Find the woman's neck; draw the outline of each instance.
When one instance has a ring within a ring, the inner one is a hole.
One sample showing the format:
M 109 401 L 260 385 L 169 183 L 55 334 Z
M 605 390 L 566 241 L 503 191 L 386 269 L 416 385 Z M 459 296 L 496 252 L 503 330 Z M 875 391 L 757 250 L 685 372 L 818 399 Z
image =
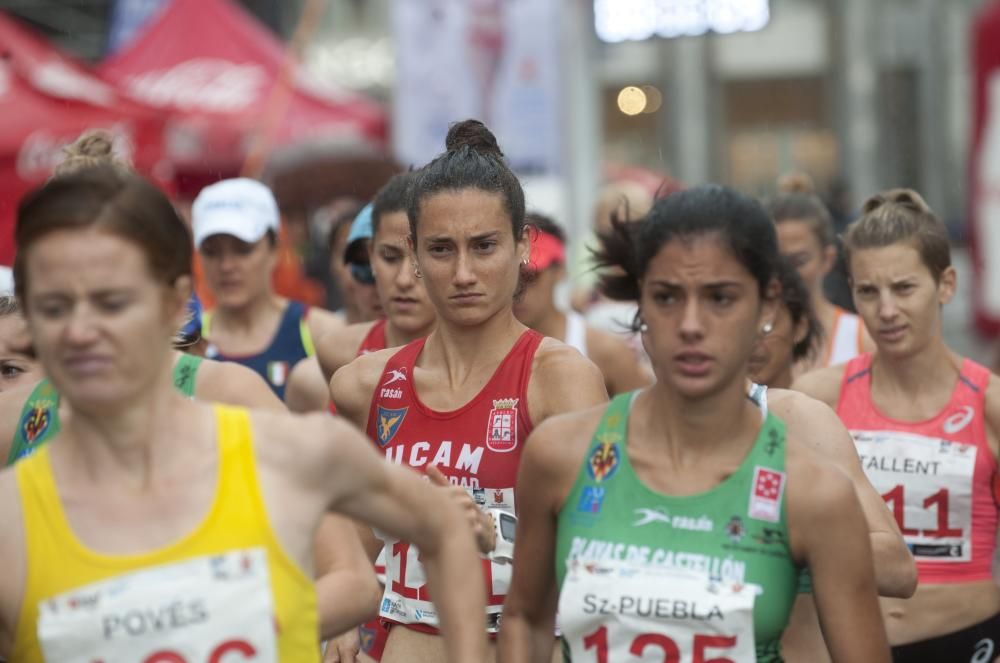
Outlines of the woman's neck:
M 926 392 L 929 381 L 935 384 L 946 383 L 945 376 L 957 377 L 961 369 L 961 358 L 948 348 L 941 336 L 937 336 L 924 348 L 905 357 L 896 358 L 881 352 L 875 352 L 872 362 L 872 382 L 887 391 L 912 396 Z
M 177 454 L 176 439 L 190 439 L 191 417 L 177 417 L 177 411 L 190 403 L 174 390 L 171 376 L 173 359 L 172 353 L 164 371 L 155 382 L 126 401 L 116 404 L 115 411 L 85 411 L 70 405 L 72 415 L 66 423 L 64 430 L 70 444 L 60 445 L 64 453 L 70 456 L 73 465 L 80 468 L 92 481 L 101 481 L 109 477 L 122 481 L 127 488 L 141 489 L 149 486 L 155 468 L 172 467 Z
M 211 329 L 217 329 L 221 328 L 231 332 L 251 332 L 259 325 L 269 321 L 271 315 L 284 309 L 286 301 L 270 293 L 252 298 L 245 305 L 237 307 L 225 307 L 217 306 L 212 312 Z
M 647 431 L 676 465 L 687 465 L 696 459 L 746 437 L 748 430 L 760 427 L 760 412 L 747 398 L 747 385 L 745 377 L 735 380 L 717 393 L 702 398 L 690 399 L 677 394 L 665 381 L 659 380 L 650 388 L 640 393 L 634 406 L 647 422 Z
M 437 320 L 433 320 L 430 324 L 415 330 L 405 330 L 393 324 L 391 320 L 387 320 L 385 331 L 386 343 L 387 347 L 397 347 L 406 345 L 418 339 L 429 336 L 435 328 Z
M 554 338 L 565 342 L 567 320 L 567 316 L 557 308 L 552 307 L 539 321 L 533 328 L 544 336 Z
M 424 358 L 431 363 L 444 363 L 452 386 L 461 384 L 467 376 L 477 368 L 485 365 L 494 367 L 509 353 L 510 349 L 526 328 L 523 324 L 518 321 L 510 308 L 505 308 L 484 322 L 474 326 L 453 325 L 443 320 L 439 320 L 436 328 L 428 337 L 424 352 Z

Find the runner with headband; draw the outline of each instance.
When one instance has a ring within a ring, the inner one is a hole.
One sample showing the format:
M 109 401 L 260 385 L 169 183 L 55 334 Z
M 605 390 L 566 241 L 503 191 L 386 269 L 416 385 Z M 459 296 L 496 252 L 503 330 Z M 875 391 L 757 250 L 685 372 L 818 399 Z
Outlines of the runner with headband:
M 651 388 L 616 397 L 608 406 L 595 407 L 543 423 L 530 438 L 517 482 L 521 506 L 514 576 L 501 635 L 501 661 L 543 661 L 557 606 L 567 657 L 574 661 L 675 660 L 781 661 L 779 640 L 791 609 L 801 568 L 811 570 L 825 633 L 837 662 L 889 661 L 889 652 L 878 609 L 871 550 L 862 510 L 849 479 L 829 466 L 770 412 L 762 422 L 759 408 L 746 397 L 747 363 L 762 327 L 773 325 L 778 251 L 773 223 L 758 203 L 728 188 L 702 185 L 658 199 L 648 216 L 638 224 L 615 224 L 615 232 L 603 238 L 601 265 L 618 269 L 602 282 L 607 295 L 640 302 L 637 321 L 658 380 Z
M 488 595 L 488 612 L 477 617 L 471 612 L 465 617 L 493 634 L 497 632 L 510 575 L 514 514 L 520 501 L 513 487 L 526 436 L 533 427 L 549 417 L 607 400 L 602 376 L 594 365 L 566 345 L 530 330 L 516 320 L 511 309 L 530 250 L 521 185 L 507 165 L 492 133 L 478 121 L 470 120 L 451 126 L 446 143 L 447 151 L 416 172 L 407 209 L 415 268 L 437 313 L 437 327 L 426 337 L 402 347 L 361 356 L 334 374 L 330 389 L 339 412 L 366 429 L 374 442 L 390 461 L 424 470 L 437 483 L 449 483 L 477 529 L 481 548 L 492 553 L 483 563 Z M 382 662 L 434 663 L 440 659 L 445 647 L 438 634 L 439 615 L 429 602 L 435 591 L 426 585 L 420 546 L 405 538 L 383 535 L 387 582 L 380 613 L 391 626 Z M 383 545 L 371 539 L 373 556 Z M 549 646 L 554 645 L 553 631 L 548 632 Z
M 910 600 L 883 599 L 883 613 L 895 661 L 993 661 L 1000 653 L 1000 592 L 990 571 L 997 544 L 998 510 L 994 497 L 1000 423 L 1000 386 L 987 369 L 951 351 L 942 335 L 943 306 L 954 297 L 957 275 L 951 263 L 948 230 L 915 190 L 893 189 L 873 196 L 864 203 L 861 217 L 850 226 L 844 239 L 854 299 L 866 326 L 873 334 L 877 349 L 842 365 L 803 376 L 794 386 L 834 407 L 853 436 L 866 474 L 889 506 L 917 562 L 919 586 Z
M 17 226 L 16 283 L 39 359 L 73 413 L 56 440 L 0 475 L 1 562 L 8 571 L 0 576 L 0 649 L 12 660 L 27 663 L 58 660 L 217 660 L 231 653 L 273 661 L 318 661 L 317 597 L 311 580 L 313 535 L 328 507 L 420 543 L 447 638 L 449 661 L 481 659 L 486 644 L 478 625 L 463 623 L 461 616 L 484 608 L 482 588 L 462 582 L 478 573 L 474 539 L 450 496 L 379 460 L 360 433 L 339 420 L 237 409 L 184 398 L 173 386 L 171 341 L 182 320 L 191 284 L 191 236 L 162 193 L 140 178 L 104 167 L 54 179 L 21 201 Z
M 522 323 L 546 336 L 558 339 L 575 348 L 585 357 L 590 358 L 603 373 L 608 393 L 612 395 L 648 385 L 651 377 L 623 338 L 588 325 L 584 316 L 572 310 L 562 312 L 555 302 L 556 288 L 566 275 L 565 233 L 552 219 L 540 214 L 528 213 L 527 220 L 531 242 L 531 251 L 528 266 L 530 271 L 524 291 L 515 304 L 514 313 Z

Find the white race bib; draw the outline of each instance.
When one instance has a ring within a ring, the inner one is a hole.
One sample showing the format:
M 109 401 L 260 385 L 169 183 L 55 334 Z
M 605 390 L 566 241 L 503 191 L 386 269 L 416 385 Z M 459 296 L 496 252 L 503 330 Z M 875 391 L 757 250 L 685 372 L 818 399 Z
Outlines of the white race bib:
M 562 634 L 569 646 L 573 663 L 646 663 L 712 661 L 716 663 L 737 663 L 756 660 L 753 618 L 753 607 L 758 588 L 754 585 L 713 582 L 703 575 L 616 561 L 589 562 L 572 559 L 567 561 L 567 570 L 560 594 L 558 612 Z
M 381 617 L 403 624 L 420 624 L 437 628 L 439 623 L 435 607 L 429 594 L 425 569 L 420 560 L 419 550 L 408 542 L 400 541 L 376 532 L 386 542 L 383 551 L 385 561 L 385 584 L 380 610 Z M 503 603 L 510 586 L 513 565 L 483 559 L 482 563 L 487 592 L 487 606 L 485 624 L 487 631 L 493 633 L 498 631 Z M 512 488 L 466 489 L 480 507 L 514 511 L 514 492 Z
M 971 559 L 971 523 L 972 489 L 977 451 L 976 445 L 948 441 L 930 437 L 893 431 L 851 431 L 865 472 L 871 483 L 887 502 L 915 558 L 922 561 L 965 562 Z
M 52 663 L 217 663 L 278 663 L 274 609 L 269 581 L 266 552 L 261 548 L 252 548 L 150 568 L 95 583 L 66 593 L 39 604 L 38 638 L 46 661 Z

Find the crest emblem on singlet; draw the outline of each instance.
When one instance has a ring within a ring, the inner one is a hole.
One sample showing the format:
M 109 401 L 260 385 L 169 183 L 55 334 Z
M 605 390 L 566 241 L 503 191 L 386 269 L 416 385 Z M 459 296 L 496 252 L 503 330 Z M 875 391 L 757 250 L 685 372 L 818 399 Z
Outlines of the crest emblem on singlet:
M 517 406 L 519 399 L 509 399 L 493 400 L 493 409 L 489 412 L 486 442 L 487 448 L 495 452 L 505 453 L 513 450 L 517 444 Z
M 408 408 L 390 409 L 378 406 L 377 411 L 377 429 L 376 431 L 379 445 L 384 446 L 389 443 L 397 432 L 403 421 L 407 412 Z
M 44 405 L 39 405 L 32 408 L 23 418 L 21 427 L 24 438 L 27 443 L 32 444 L 40 438 L 48 429 L 52 419 L 50 406 Z
M 610 478 L 617 470 L 620 463 L 620 454 L 618 444 L 607 441 L 603 441 L 593 450 L 587 463 L 587 469 L 590 476 L 594 481 L 599 482 Z

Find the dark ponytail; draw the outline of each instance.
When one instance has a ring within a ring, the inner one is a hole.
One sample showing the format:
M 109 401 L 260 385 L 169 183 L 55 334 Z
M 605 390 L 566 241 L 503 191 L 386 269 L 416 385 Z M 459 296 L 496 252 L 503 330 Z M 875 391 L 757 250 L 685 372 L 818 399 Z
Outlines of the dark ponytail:
M 412 237 L 416 240 L 418 223 L 420 218 L 422 201 L 433 194 L 445 191 L 456 191 L 471 188 L 500 195 L 506 212 L 510 217 L 514 238 L 520 239 L 524 230 L 525 218 L 525 206 L 523 190 L 517 178 L 504 161 L 504 156 L 492 132 L 481 122 L 471 119 L 451 125 L 446 140 L 446 151 L 417 172 L 413 181 L 409 203 L 407 210 Z

